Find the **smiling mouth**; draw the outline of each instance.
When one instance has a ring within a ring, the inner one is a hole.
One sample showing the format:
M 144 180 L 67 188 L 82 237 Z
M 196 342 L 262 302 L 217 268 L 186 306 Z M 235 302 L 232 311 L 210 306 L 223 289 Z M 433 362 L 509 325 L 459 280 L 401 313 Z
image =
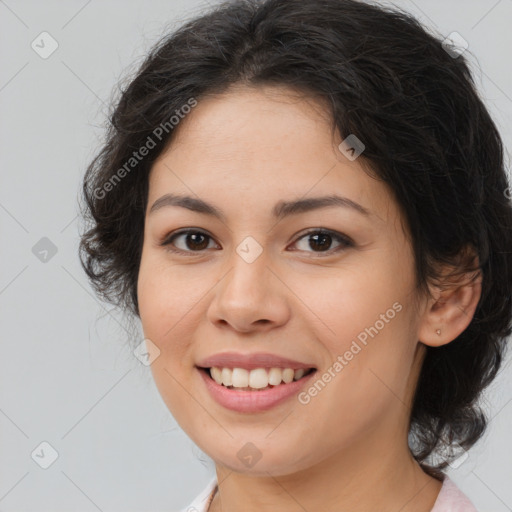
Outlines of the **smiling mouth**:
M 305 369 L 281 368 L 257 368 L 249 370 L 242 368 L 217 367 L 205 368 L 197 367 L 218 384 L 228 389 L 239 391 L 261 391 L 288 384 L 306 377 L 317 370 L 314 368 Z

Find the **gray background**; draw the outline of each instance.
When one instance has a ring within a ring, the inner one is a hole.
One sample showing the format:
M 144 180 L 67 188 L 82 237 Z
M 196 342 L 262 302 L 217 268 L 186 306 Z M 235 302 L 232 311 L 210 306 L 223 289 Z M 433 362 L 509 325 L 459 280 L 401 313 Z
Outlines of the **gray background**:
M 1 171 L 0 206 L 1 257 L 0 284 L 0 317 L 2 325 L 0 388 L 0 511 L 175 511 L 188 504 L 213 474 L 213 464 L 181 431 L 161 400 L 148 369 L 134 357 L 127 343 L 129 326 L 118 311 L 96 301 L 77 260 L 79 223 L 77 204 L 81 174 L 98 147 L 107 106 L 116 82 L 135 69 L 147 49 L 165 32 L 201 10 L 206 3 L 162 0 L 44 1 L 0 0 L 0 167 Z M 449 0 L 421 1 L 395 1 L 445 37 L 456 30 L 468 41 L 478 85 L 509 149 L 512 145 L 512 78 L 510 54 L 511 45 L 512 0 L 486 1 Z M 497 512 L 512 511 L 512 441 L 509 433 L 512 420 L 512 366 L 509 357 L 501 374 L 485 395 L 484 406 L 493 419 L 486 437 L 468 453 L 468 459 L 448 473 L 481 510 Z M 51 56 L 44 60 L 30 46 L 42 31 L 48 31 L 60 46 Z M 42 469 L 30 455 L 36 448 L 41 463 L 51 453 L 38 445 L 46 440 L 60 455 L 48 469 Z M 58 252 L 39 253 L 50 244 L 42 238 L 47 236 Z

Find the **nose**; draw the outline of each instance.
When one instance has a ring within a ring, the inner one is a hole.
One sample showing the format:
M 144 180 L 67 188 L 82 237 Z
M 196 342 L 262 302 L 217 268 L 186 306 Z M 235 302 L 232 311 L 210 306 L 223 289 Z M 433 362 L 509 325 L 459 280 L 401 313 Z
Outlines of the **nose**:
M 290 315 L 289 302 L 286 295 L 287 289 L 281 277 L 269 267 L 269 262 L 265 249 L 255 261 L 247 262 L 234 250 L 230 268 L 214 289 L 214 296 L 209 306 L 207 315 L 210 322 L 222 328 L 228 327 L 238 332 L 248 333 L 252 331 L 262 332 L 273 329 L 286 323 Z

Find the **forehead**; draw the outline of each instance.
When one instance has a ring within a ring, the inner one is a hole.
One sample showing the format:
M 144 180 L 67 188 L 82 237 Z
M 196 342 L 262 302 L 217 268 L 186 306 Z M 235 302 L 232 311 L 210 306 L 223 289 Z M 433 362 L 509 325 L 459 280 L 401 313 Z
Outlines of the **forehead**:
M 369 176 L 364 170 L 361 158 L 351 161 L 337 148 L 342 138 L 333 130 L 330 114 L 321 102 L 285 88 L 246 88 L 240 87 L 223 94 L 202 98 L 198 104 L 179 124 L 168 147 L 153 164 L 150 176 L 150 203 L 164 193 L 174 192 L 200 196 L 204 199 L 216 204 L 231 200 L 254 198 L 253 205 L 274 204 L 278 201 L 337 193 L 364 205 L 381 217 L 389 212 L 391 197 L 390 191 L 384 183 Z
M 295 162 L 307 155 L 309 159 L 320 157 L 320 153 L 332 145 L 329 114 L 321 104 L 292 90 L 272 87 L 259 88 L 235 87 L 223 94 L 208 96 L 200 99 L 197 106 L 184 117 L 174 129 L 173 138 L 169 148 L 176 158 L 182 151 L 197 160 L 208 160 L 213 163 L 242 162 L 246 165 L 260 166 L 265 162 L 278 158 L 282 161 Z

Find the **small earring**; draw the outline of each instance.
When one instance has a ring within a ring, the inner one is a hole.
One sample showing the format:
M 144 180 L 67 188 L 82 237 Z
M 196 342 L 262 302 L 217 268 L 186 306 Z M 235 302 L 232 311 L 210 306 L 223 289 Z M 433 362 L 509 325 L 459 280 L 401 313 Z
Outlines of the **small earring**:
M 441 329 L 437 329 L 436 331 L 437 335 L 439 335 L 440 337 L 441 333 Z

